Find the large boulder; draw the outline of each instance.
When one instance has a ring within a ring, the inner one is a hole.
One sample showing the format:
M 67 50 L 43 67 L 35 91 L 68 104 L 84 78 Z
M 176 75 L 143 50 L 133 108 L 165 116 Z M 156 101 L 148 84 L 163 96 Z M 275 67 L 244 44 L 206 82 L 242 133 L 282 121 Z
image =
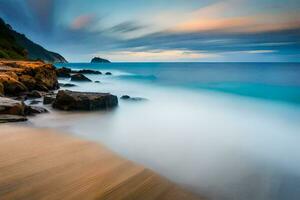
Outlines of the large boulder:
M 71 110 L 89 110 L 87 111 L 93 110 L 108 109 L 116 107 L 118 104 L 118 98 L 115 96 L 108 93 L 97 93 L 81 92 L 77 92 L 66 90 L 63 90 L 59 91 L 53 104 L 53 107 L 57 109 L 70 111 Z
M 21 115 L 21 116 L 25 115 L 25 107 L 26 107 L 24 103 L 20 101 L 19 101 L 4 97 L 0 97 L 0 115 L 4 114 L 13 115 Z
M 88 82 L 93 82 L 91 80 L 82 74 L 75 74 L 71 76 L 71 81 L 75 81 Z
M 42 107 L 38 106 L 26 106 L 25 109 L 25 115 L 33 115 L 38 114 L 47 113 L 50 112 L 46 109 Z
M 56 97 L 55 95 L 45 95 L 43 100 L 43 104 L 44 104 L 46 105 L 51 104 L 55 101 Z

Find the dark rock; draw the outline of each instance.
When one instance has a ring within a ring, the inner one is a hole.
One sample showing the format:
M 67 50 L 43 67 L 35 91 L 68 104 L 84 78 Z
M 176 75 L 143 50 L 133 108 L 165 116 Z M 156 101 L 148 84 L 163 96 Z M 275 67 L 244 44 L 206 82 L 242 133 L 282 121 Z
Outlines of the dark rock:
M 99 81 L 95 81 L 95 83 L 102 83 Z
M 71 75 L 72 71 L 70 68 L 63 67 L 61 68 L 56 69 L 56 73 L 58 77 L 65 78 L 69 78 L 71 77 L 70 73 Z
M 84 69 L 82 70 L 76 71 L 72 71 L 73 73 L 88 74 L 92 74 L 101 75 L 102 73 L 102 72 L 95 70 Z
M 27 97 L 32 98 L 41 98 L 42 97 L 42 93 L 36 90 L 33 90 L 33 91 L 26 93 Z
M 27 121 L 27 118 L 23 116 L 11 115 L 0 115 L 0 123 L 5 123 L 18 122 L 22 122 Z
M 105 75 L 112 75 L 112 73 L 110 72 L 106 72 Z
M 36 85 L 37 85 L 36 81 L 32 76 L 28 75 L 20 75 L 19 77 L 19 81 L 23 83 L 29 90 L 33 90 L 36 89 Z
M 110 63 L 110 61 L 109 60 L 98 57 L 94 57 L 91 61 L 91 63 Z
M 42 107 L 36 106 L 26 106 L 25 111 L 25 115 L 33 115 L 38 114 L 47 113 L 50 112 L 46 109 Z
M 65 83 L 67 84 L 59 84 L 61 88 L 62 87 L 76 87 L 77 85 L 69 83 Z
M 71 76 L 71 81 L 76 81 L 87 82 L 91 82 L 91 80 L 82 74 L 75 74 Z
M 123 95 L 121 98 L 121 99 L 126 100 L 131 98 L 131 97 L 127 95 Z
M 139 97 L 131 97 L 127 95 L 122 95 L 124 96 L 120 97 L 120 99 L 130 101 L 146 101 L 147 99 Z
M 14 100 L 9 98 L 1 97 L 0 98 L 0 114 L 17 115 L 21 115 L 21 116 L 25 114 L 25 104 L 23 102 Z
M 56 95 L 46 95 L 45 97 L 44 95 L 43 104 L 47 105 L 50 104 L 52 104 L 54 102 L 56 97 L 54 96 Z
M 89 110 L 87 111 L 94 110 L 107 109 L 115 107 L 118 105 L 118 98 L 115 96 L 108 93 L 95 93 L 81 92 L 77 92 L 66 90 L 62 90 L 58 92 L 58 93 L 54 103 L 53 102 L 53 107 L 57 109 L 64 110 Z

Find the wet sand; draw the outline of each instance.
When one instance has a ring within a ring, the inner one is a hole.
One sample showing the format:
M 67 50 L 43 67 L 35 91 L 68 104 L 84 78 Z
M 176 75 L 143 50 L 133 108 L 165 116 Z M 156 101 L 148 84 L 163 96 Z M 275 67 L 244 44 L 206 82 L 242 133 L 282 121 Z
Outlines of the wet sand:
M 121 158 L 104 147 L 97 143 L 82 140 L 78 138 L 44 129 L 33 129 L 13 126 L 1 125 L 0 128 L 0 199 L 14 200 L 21 199 L 28 199 L 32 200 L 39 199 L 78 199 L 82 200 L 97 199 L 110 199 L 114 200 L 119 199 L 143 199 L 182 200 L 199 199 L 188 192 L 140 165 L 134 163 Z

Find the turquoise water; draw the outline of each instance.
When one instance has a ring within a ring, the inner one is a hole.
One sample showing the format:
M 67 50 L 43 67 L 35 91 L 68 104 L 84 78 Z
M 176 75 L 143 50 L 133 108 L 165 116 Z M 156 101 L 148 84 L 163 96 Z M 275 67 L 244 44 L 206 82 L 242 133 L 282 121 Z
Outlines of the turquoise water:
M 252 97 L 289 103 L 300 104 L 300 63 L 129 63 L 95 64 L 78 63 L 70 65 L 73 68 L 105 69 L 107 70 L 112 69 L 129 73 L 127 74 L 120 74 L 117 79 L 129 80 L 139 82 L 146 82 L 154 84 L 158 84 L 179 87 L 183 87 L 189 89 L 204 89 Z M 71 64 L 65 64 L 57 66 L 68 66 Z
M 232 200 L 299 200 L 300 194 L 300 144 L 300 108 L 299 104 L 300 70 L 299 64 L 265 63 L 125 63 L 99 64 L 69 63 L 62 65 L 77 69 L 97 69 L 103 72 L 112 72 L 113 76 L 101 75 L 87 75 L 91 80 L 102 82 L 75 83 L 78 87 L 68 88 L 61 88 L 79 91 L 104 92 L 111 92 L 119 97 L 126 94 L 147 99 L 141 102 L 131 102 L 120 100 L 118 108 L 112 111 L 80 112 L 61 112 L 48 107 L 50 114 L 42 115 L 30 119 L 29 126 L 53 128 L 87 139 L 100 142 L 127 159 L 141 164 L 157 172 L 197 194 L 205 195 L 211 199 Z M 60 83 L 69 83 L 71 79 L 60 79 Z

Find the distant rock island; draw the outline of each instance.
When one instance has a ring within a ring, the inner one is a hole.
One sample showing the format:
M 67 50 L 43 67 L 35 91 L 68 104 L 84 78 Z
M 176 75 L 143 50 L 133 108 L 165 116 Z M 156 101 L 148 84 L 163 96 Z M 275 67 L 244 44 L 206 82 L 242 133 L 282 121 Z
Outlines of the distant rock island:
M 67 62 L 64 57 L 57 53 L 49 51 L 37 44 L 28 39 L 24 34 L 21 34 L 15 31 L 10 25 L 5 23 L 4 20 L 0 18 L 0 58 L 6 59 L 17 60 L 42 60 L 49 63 L 61 62 L 65 63 Z
M 91 63 L 111 63 L 109 60 L 98 57 L 94 57 L 91 61 Z

